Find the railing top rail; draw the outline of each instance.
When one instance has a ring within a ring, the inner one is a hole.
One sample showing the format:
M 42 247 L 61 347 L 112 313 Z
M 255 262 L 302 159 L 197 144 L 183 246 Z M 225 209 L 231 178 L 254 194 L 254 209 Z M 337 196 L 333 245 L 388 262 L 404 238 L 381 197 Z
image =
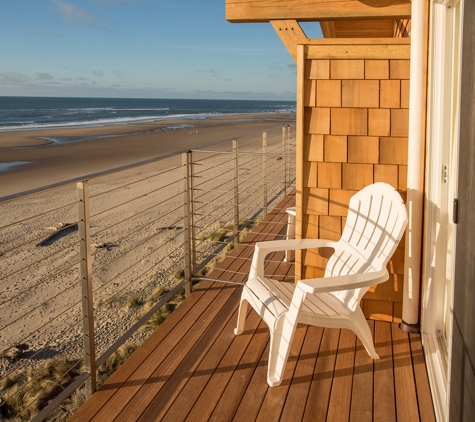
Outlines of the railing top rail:
M 57 188 L 109 175 L 122 171 L 131 169 L 149 164 L 179 155 L 192 149 L 183 149 L 145 160 L 107 170 L 77 177 L 38 188 L 0 197 L 0 204 L 16 199 L 32 195 Z M 263 132 L 261 131 L 256 131 L 247 134 L 205 144 L 193 149 L 193 151 L 197 151 L 207 147 L 213 146 L 254 135 Z M 275 126 L 268 129 L 268 131 L 283 127 L 281 126 Z
M 206 153 L 226 154 L 233 155 L 259 155 L 271 156 L 286 157 L 294 157 L 294 154 L 271 153 L 267 152 L 259 152 L 253 151 L 249 152 L 231 151 L 226 151 L 206 150 L 202 150 L 190 149 L 189 151 L 193 152 Z

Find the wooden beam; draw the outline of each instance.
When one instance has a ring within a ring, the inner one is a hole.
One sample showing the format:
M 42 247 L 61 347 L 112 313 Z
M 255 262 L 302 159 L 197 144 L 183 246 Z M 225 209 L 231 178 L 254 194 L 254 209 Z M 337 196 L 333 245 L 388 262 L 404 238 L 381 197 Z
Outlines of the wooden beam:
M 335 38 L 336 36 L 335 29 L 335 25 L 334 21 L 321 21 L 320 24 L 323 36 L 326 38 Z
M 337 37 L 344 38 L 392 38 L 394 34 L 395 19 L 388 19 L 386 20 L 362 20 L 342 21 L 338 21 L 334 23 L 335 32 Z
M 295 62 L 297 62 L 297 45 L 304 42 L 308 41 L 307 37 L 297 21 L 293 20 L 280 20 L 276 21 L 272 20 L 271 23 L 273 27 L 281 39 L 283 43 L 286 47 Z
M 226 0 L 226 19 L 231 22 L 265 22 L 273 20 L 290 20 L 311 21 L 334 20 L 364 19 L 399 18 L 409 18 L 411 14 L 411 0 Z
M 329 39 L 311 40 L 304 46 L 306 58 L 311 59 L 408 59 L 410 56 L 410 38 L 403 38 L 349 39 L 337 38 L 335 39 Z M 351 43 L 351 48 L 348 47 Z

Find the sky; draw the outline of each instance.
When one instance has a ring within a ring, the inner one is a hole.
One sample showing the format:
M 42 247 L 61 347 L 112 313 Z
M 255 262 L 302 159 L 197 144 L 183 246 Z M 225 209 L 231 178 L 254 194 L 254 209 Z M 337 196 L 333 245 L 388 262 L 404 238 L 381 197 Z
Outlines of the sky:
M 0 0 L 0 96 L 52 96 L 75 97 L 153 98 L 248 99 L 273 100 L 295 100 L 296 84 L 296 65 L 270 23 L 230 24 L 225 18 L 225 0 Z M 318 23 L 312 23 L 310 27 L 304 28 L 308 36 L 321 37 Z

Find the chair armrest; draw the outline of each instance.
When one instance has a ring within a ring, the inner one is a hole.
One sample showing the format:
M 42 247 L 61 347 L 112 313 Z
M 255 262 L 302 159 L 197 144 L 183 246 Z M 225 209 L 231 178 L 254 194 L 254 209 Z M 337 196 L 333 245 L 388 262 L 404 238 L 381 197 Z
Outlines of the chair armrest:
M 384 282 L 389 279 L 389 274 L 386 268 L 376 272 L 352 274 L 350 275 L 298 280 L 297 285 L 304 292 L 312 294 L 345 290 L 350 290 L 360 288 L 367 287 Z
M 308 249 L 312 248 L 329 247 L 334 248 L 338 242 L 324 239 L 290 239 L 288 240 L 277 240 L 273 241 L 257 242 L 255 246 L 255 251 L 258 253 L 263 253 L 267 254 L 273 252 L 289 250 Z
M 315 248 L 326 247 L 330 247 L 337 250 L 337 242 L 323 239 L 293 239 L 291 240 L 280 240 L 260 242 L 256 242 L 249 278 L 253 278 L 264 277 L 264 260 L 267 255 L 272 252 L 291 250 Z

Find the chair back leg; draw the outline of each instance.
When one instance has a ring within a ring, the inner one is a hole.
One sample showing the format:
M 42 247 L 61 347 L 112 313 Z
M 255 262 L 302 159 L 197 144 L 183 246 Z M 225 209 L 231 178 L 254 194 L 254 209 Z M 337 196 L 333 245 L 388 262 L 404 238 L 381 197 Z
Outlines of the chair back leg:
M 374 359 L 379 359 L 379 355 L 375 352 L 374 344 L 370 329 L 367 322 L 365 317 L 359 305 L 350 319 L 351 325 L 350 329 L 355 332 L 355 333 L 363 344 L 370 357 Z

